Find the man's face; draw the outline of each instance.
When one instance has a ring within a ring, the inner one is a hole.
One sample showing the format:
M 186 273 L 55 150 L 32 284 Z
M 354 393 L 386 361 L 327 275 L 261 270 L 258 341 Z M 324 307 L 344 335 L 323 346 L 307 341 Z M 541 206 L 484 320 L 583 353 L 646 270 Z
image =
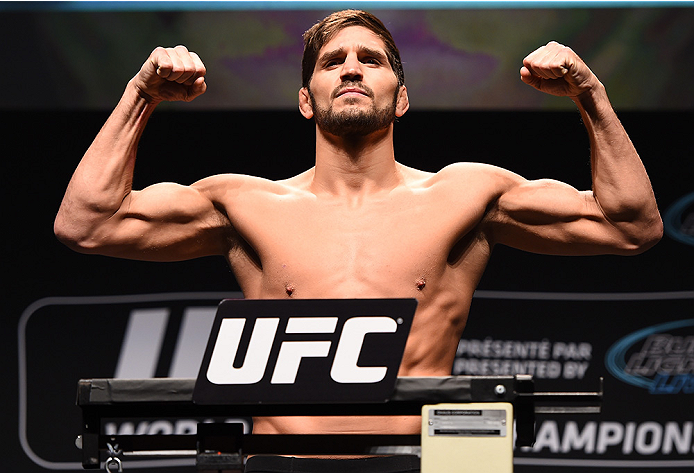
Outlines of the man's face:
M 388 61 L 383 41 L 376 35 L 364 27 L 355 26 L 342 29 L 320 49 L 307 95 L 310 106 L 310 114 L 314 117 L 319 128 L 329 133 L 339 136 L 363 136 L 390 126 L 396 116 L 404 114 L 406 107 L 399 105 L 399 97 L 405 93 L 403 88 L 398 87 L 397 79 Z

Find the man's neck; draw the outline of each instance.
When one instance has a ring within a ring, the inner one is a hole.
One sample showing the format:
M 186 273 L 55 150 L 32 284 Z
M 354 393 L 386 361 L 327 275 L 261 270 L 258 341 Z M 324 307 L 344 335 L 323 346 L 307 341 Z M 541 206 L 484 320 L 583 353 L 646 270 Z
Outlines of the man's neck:
M 316 165 L 312 186 L 315 192 L 327 192 L 336 196 L 354 197 L 363 196 L 393 189 L 401 180 L 397 164 L 394 158 L 393 137 L 392 125 L 388 129 L 363 137 L 339 137 L 325 133 L 317 128 L 316 133 Z

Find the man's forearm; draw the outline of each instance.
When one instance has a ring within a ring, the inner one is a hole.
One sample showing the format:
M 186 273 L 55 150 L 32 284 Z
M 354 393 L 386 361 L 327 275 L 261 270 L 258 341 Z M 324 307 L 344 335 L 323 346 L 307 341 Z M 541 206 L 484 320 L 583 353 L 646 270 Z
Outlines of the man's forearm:
M 132 188 L 133 173 L 138 143 L 148 119 L 156 105 L 149 103 L 139 95 L 131 80 L 118 104 L 83 157 L 71 179 L 60 207 L 55 223 L 55 233 L 63 242 L 75 244 L 88 237 L 90 231 L 100 220 L 107 219 L 116 213 Z
M 590 138 L 593 191 L 596 200 L 608 220 L 622 231 L 628 243 L 644 249 L 653 245 L 662 236 L 662 223 L 649 178 L 637 152 L 608 100 L 604 87 L 601 84 L 573 99 L 579 109 Z

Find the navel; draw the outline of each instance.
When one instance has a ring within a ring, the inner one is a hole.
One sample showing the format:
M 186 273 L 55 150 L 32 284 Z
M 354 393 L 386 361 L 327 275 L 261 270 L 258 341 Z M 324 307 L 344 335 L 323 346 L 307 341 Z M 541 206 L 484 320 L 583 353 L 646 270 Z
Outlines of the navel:
M 421 277 L 417 279 L 415 283 L 417 290 L 422 291 L 426 285 L 426 281 L 424 277 Z
M 290 297 L 292 296 L 295 290 L 295 289 L 294 285 L 290 284 L 286 284 L 285 289 L 286 294 Z

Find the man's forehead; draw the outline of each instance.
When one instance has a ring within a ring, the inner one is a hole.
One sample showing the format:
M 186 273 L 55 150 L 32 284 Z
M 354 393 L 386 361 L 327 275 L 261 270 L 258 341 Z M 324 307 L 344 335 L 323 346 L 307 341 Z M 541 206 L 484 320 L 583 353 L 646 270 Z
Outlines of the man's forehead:
M 384 54 L 386 49 L 384 41 L 376 34 L 367 28 L 360 26 L 349 26 L 339 31 L 328 41 L 321 48 L 318 55 L 320 57 L 327 52 L 355 47 L 359 49 L 364 48 L 378 51 Z

